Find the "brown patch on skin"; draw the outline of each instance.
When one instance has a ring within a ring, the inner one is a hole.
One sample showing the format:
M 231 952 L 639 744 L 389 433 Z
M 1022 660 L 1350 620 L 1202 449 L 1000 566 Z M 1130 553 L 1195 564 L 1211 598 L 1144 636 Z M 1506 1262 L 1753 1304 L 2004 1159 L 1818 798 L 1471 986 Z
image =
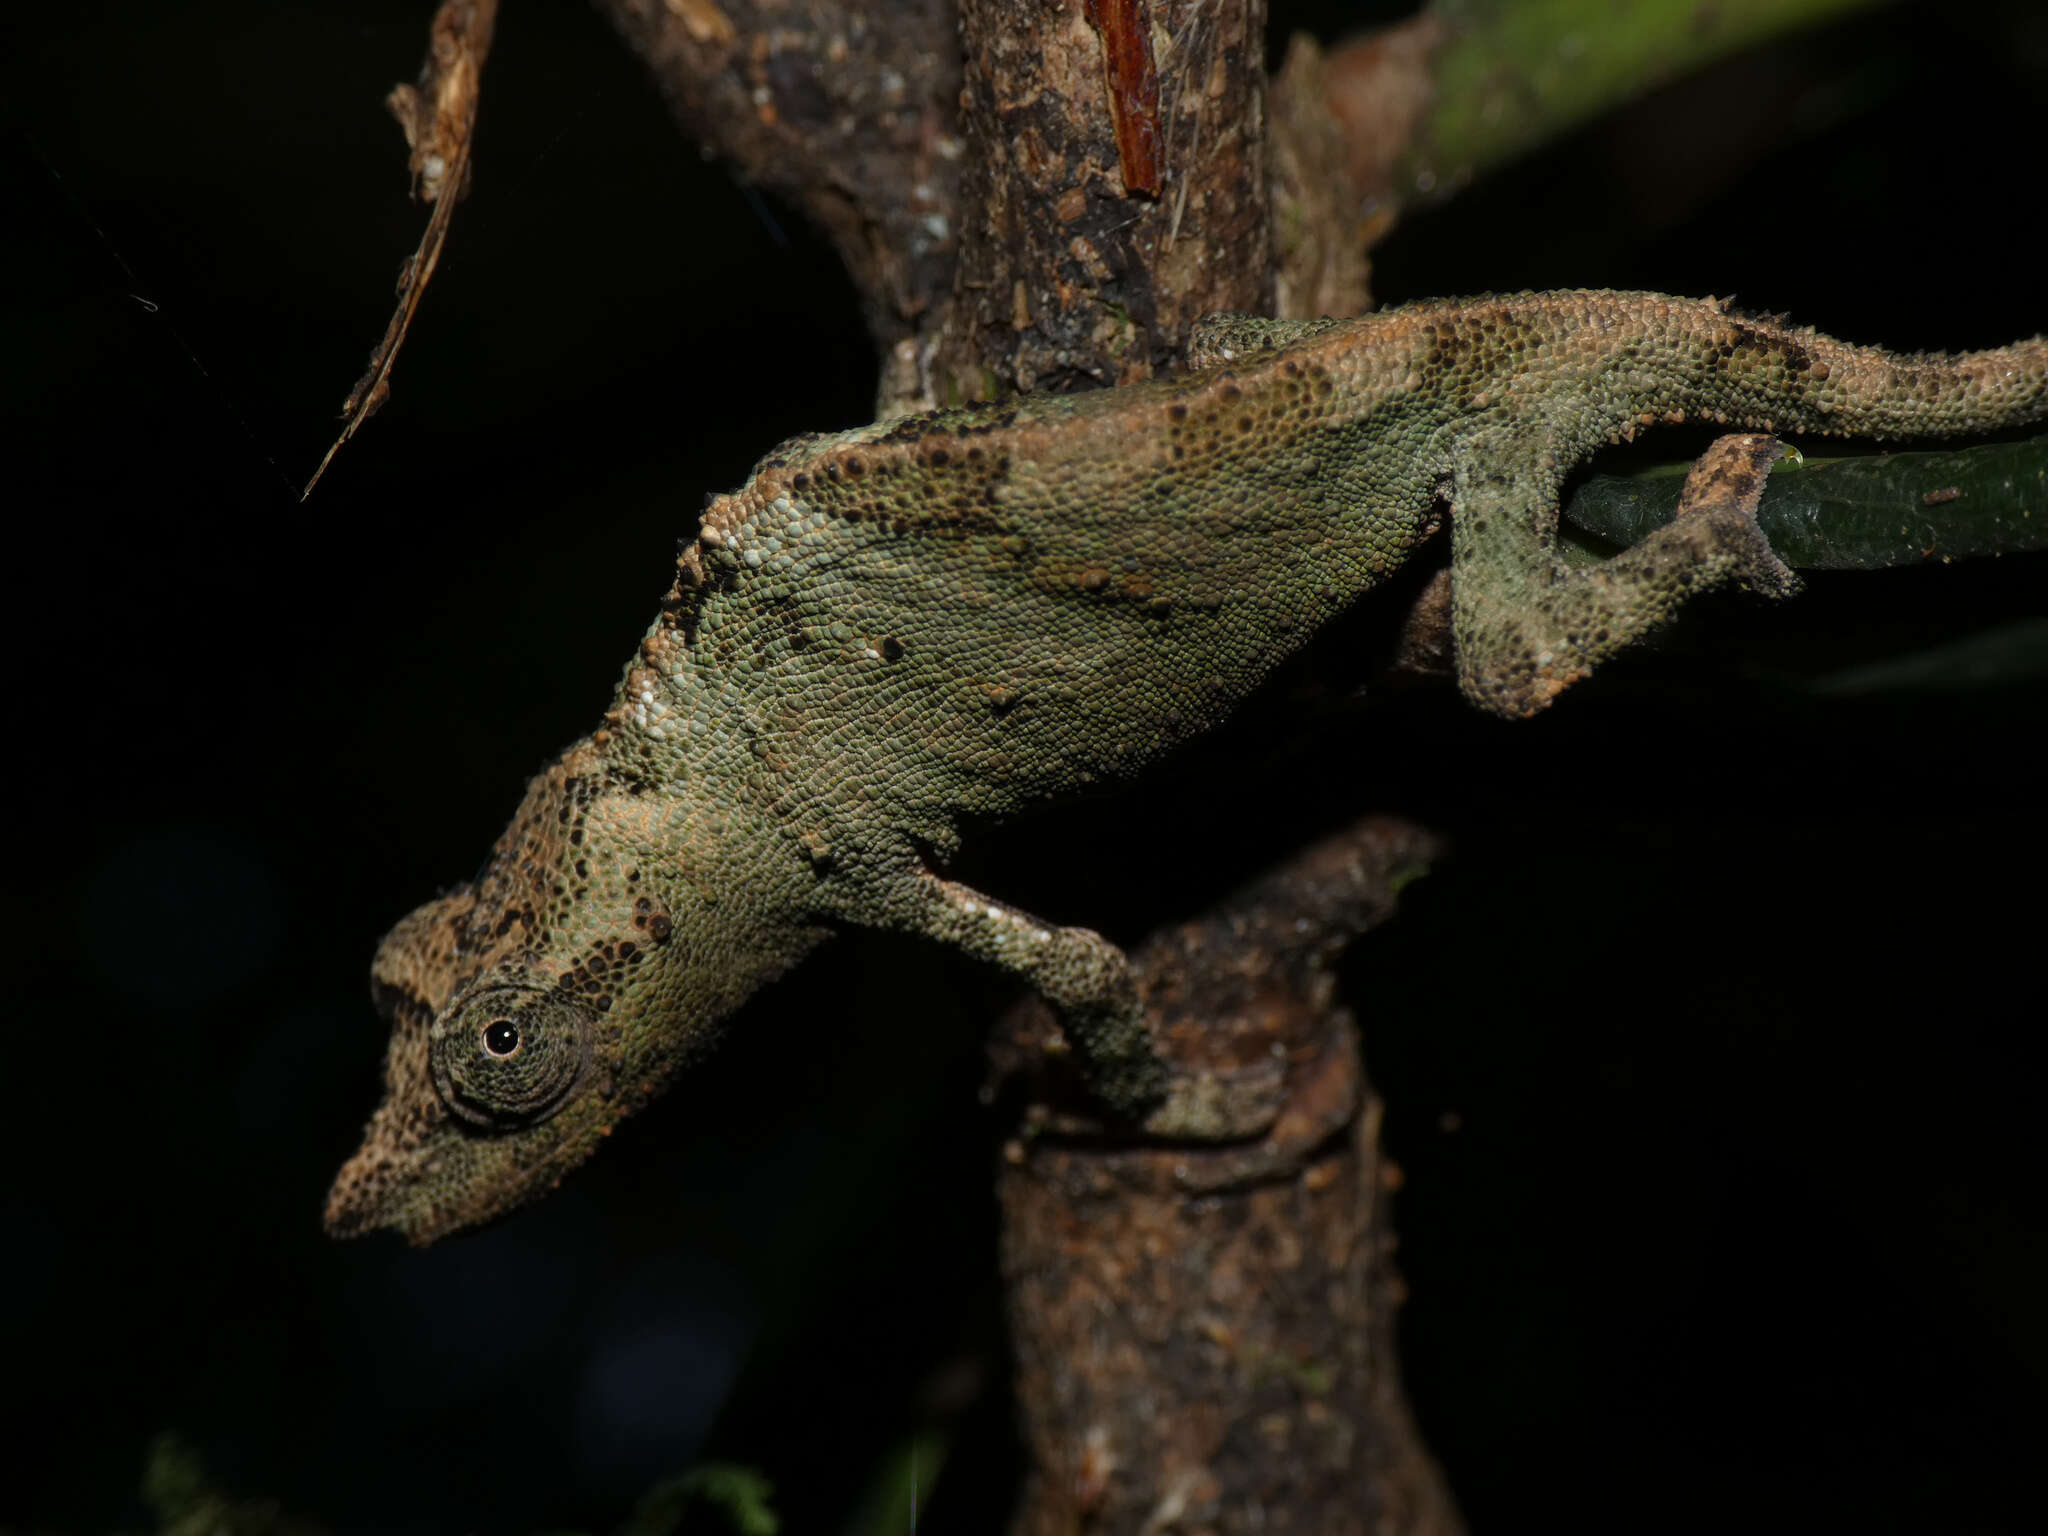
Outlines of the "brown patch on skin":
M 1769 435 L 1747 434 L 1718 438 L 1693 464 L 1681 493 L 1677 516 L 1699 515 L 1704 511 L 1720 504 L 1743 505 L 1752 510 L 1761 495 L 1769 469 L 1785 452 L 1783 445 Z

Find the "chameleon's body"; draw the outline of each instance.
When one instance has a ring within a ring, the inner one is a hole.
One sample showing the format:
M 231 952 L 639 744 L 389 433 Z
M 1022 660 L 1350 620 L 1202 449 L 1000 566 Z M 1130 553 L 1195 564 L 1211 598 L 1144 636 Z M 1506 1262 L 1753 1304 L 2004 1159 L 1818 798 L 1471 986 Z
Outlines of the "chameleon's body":
M 1899 437 L 1988 431 L 2048 415 L 2048 341 L 1953 357 L 1893 357 L 1700 302 L 1630 294 L 1568 293 L 1419 306 L 1342 322 L 1218 321 L 1196 343 L 1196 372 L 1120 390 L 1015 400 L 785 443 L 738 493 L 715 500 L 600 729 L 539 775 L 481 878 L 407 917 L 379 950 L 375 987 L 394 1023 L 385 1102 L 332 1194 L 327 1219 L 338 1233 L 389 1224 L 422 1242 L 547 1189 L 709 1038 L 724 1015 L 843 922 L 919 930 L 1013 969 L 1061 1006 L 1104 1099 L 1167 1130 L 1225 1132 L 1214 1084 L 1169 1082 L 1137 1025 L 1121 956 L 1095 934 L 1040 924 L 940 877 L 963 817 L 997 814 L 1136 768 L 1218 721 L 1287 654 L 1398 567 L 1453 508 L 1452 614 L 1461 684 L 1497 713 L 1528 714 L 1703 588 L 1732 578 L 1780 592 L 1791 584 L 1738 498 L 1713 500 L 1601 567 L 1567 571 L 1554 552 L 1557 494 L 1565 473 L 1598 445 L 1652 422 L 1707 419 L 1760 430 Z

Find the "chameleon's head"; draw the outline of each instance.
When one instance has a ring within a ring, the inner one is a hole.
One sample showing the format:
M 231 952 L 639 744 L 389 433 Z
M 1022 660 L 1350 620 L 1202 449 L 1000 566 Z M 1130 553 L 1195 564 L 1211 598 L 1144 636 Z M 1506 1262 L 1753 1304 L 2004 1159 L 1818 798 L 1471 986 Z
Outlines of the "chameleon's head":
M 753 988 L 801 955 L 816 934 L 774 926 L 720 898 L 717 849 L 692 845 L 682 831 L 690 810 L 672 797 L 650 798 L 605 774 L 598 750 L 583 743 L 538 776 L 479 879 L 411 912 L 382 942 L 372 967 L 372 994 L 391 1026 L 383 1097 L 359 1150 L 337 1176 L 326 1207 L 327 1231 L 341 1237 L 390 1226 L 418 1244 L 494 1216 L 550 1190 L 628 1114 L 649 1100 Z

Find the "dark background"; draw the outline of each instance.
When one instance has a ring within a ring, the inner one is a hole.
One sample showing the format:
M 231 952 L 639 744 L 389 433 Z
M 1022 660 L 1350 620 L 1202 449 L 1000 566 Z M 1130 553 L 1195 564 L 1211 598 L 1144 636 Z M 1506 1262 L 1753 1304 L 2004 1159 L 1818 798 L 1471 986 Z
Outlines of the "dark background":
M 999 1123 L 977 1106 L 980 1032 L 1003 993 L 953 956 L 893 938 L 844 939 L 744 1011 L 727 1046 L 545 1204 L 426 1252 L 320 1236 L 321 1198 L 377 1095 L 384 1035 L 364 995 L 367 956 L 390 920 L 475 867 L 537 765 L 601 711 L 706 491 L 732 487 L 781 435 L 867 419 L 872 357 L 832 258 L 679 138 L 635 62 L 569 0 L 509 4 L 485 81 L 476 178 L 384 409 L 306 505 L 294 498 L 388 313 L 392 280 L 422 226 L 382 94 L 418 68 L 429 4 L 275 5 L 42 6 L 5 23 L 6 408 L 15 824 L 0 1232 L 0 1527 L 89 1532 L 148 1520 L 135 1492 L 149 1438 L 178 1429 L 224 1483 L 347 1531 L 601 1529 L 659 1477 L 711 1455 L 763 1468 L 790 1531 L 840 1530 L 921 1431 L 926 1469 L 950 1445 L 924 1527 L 996 1530 L 1014 1483 L 988 1189 Z M 1717 601 L 1532 724 L 1485 722 L 1437 691 L 1344 698 L 1359 669 L 1340 644 L 1283 677 L 1235 728 L 1118 798 L 1040 814 L 975 843 L 973 874 L 1007 897 L 1129 940 L 1365 809 L 1399 810 L 1445 832 L 1457 850 L 1348 967 L 1400 1164 L 1407 1375 L 1424 1430 L 1478 1527 L 2011 1529 L 2036 1513 L 2048 1415 L 2048 1143 L 2041 1116 L 2043 561 L 1830 577 L 1781 610 Z M 1593 127 L 1405 227 L 1375 256 L 1378 297 L 1589 284 L 1714 293 L 1894 348 L 1982 346 L 2048 328 L 2038 228 L 2048 27 L 2032 4 L 1899 6 L 1743 56 Z M 1105 875 L 1108 837 L 1137 856 Z

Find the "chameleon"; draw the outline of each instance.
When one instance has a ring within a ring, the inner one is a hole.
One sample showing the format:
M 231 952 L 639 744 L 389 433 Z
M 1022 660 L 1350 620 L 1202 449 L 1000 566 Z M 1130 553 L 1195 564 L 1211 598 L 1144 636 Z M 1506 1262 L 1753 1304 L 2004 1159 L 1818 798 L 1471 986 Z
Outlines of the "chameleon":
M 1707 589 L 1730 583 L 1785 596 L 1796 584 L 1755 523 L 1755 501 L 1783 431 L 1892 439 L 1994 431 L 2048 417 L 2048 338 L 1957 355 L 1891 355 L 1706 300 L 1586 290 L 1428 302 L 1335 321 L 1210 317 L 1178 374 L 1080 394 L 1022 396 L 783 442 L 735 493 L 713 497 L 599 726 L 538 772 L 478 876 L 403 917 L 374 954 L 371 991 L 390 1028 L 382 1101 L 328 1196 L 326 1227 L 336 1236 L 389 1227 L 422 1244 L 544 1194 L 706 1048 L 742 1001 L 848 926 L 915 931 L 1007 970 L 1052 1003 L 1086 1081 L 1107 1110 L 1157 1136 L 1253 1136 L 1277 1111 L 1268 1090 L 1167 1066 L 1152 1045 L 1123 953 L 1096 933 L 1043 920 L 947 877 L 964 825 L 1136 772 L 1226 715 L 1273 667 L 1449 528 L 1447 613 L 1459 687 L 1482 710 L 1527 717 Z M 1731 426 L 1695 467 L 1677 520 L 1597 566 L 1567 565 L 1556 536 L 1564 477 L 1600 445 L 1681 420 Z

